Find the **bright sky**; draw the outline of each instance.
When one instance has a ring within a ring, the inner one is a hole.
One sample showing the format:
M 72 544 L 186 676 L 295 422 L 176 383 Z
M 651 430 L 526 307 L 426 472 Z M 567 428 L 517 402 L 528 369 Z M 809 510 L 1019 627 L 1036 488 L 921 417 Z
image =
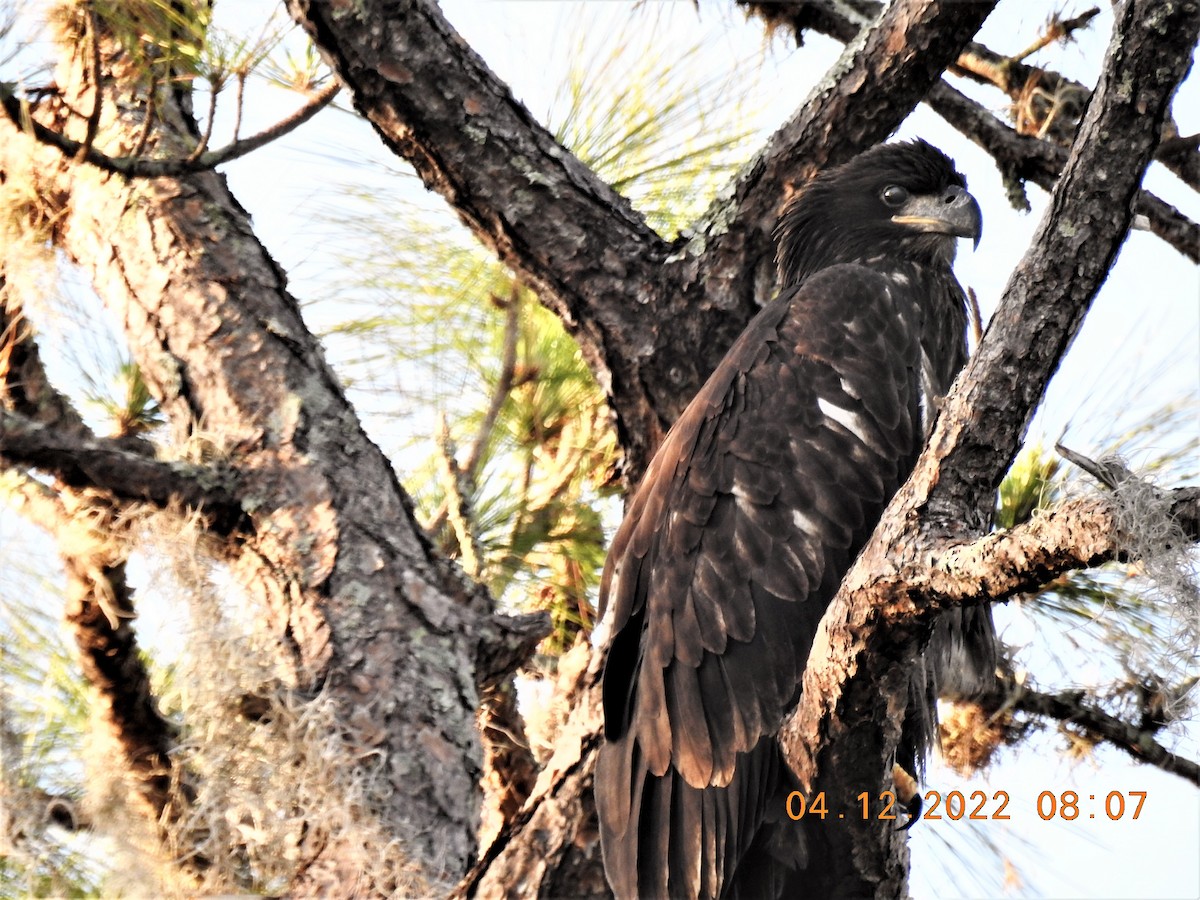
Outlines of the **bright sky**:
M 912 832 L 913 896 L 924 898 L 988 896 L 1173 898 L 1200 896 L 1200 791 L 1155 769 L 1131 765 L 1119 752 L 1103 748 L 1082 765 L 1066 763 L 1058 751 L 1062 741 L 1050 735 L 1028 743 L 993 769 L 985 780 L 962 785 L 951 773 L 935 767 L 928 784 L 940 790 L 1008 792 L 1010 821 L 922 823 Z M 1032 429 L 1090 456 L 1165 401 L 1190 395 L 1195 404 L 1200 378 L 1200 285 L 1195 267 L 1151 235 L 1134 233 L 1052 387 Z M 526 0 L 454 0 L 443 4 L 453 25 L 540 118 L 552 103 L 567 53 L 588 23 L 588 41 L 632 40 L 654 28 L 659 49 L 705 38 L 714 70 L 736 59 L 760 82 L 763 136 L 796 109 L 842 48 L 815 36 L 799 52 L 764 40 L 761 28 L 720 2 L 649 4 L 635 17 L 626 3 L 549 3 Z M 329 221 L 331 211 L 352 217 L 361 205 L 347 197 L 342 186 L 353 185 L 384 196 L 403 195 L 436 209 L 440 206 L 381 145 L 371 129 L 346 113 L 326 112 L 291 136 L 227 167 L 231 189 L 253 215 L 258 234 L 290 275 L 293 292 L 304 302 L 322 298 L 305 312 L 317 328 L 347 314 L 338 299 L 355 238 Z M 984 239 L 974 255 L 964 247 L 958 267 L 961 280 L 975 288 L 987 317 L 1045 208 L 1045 194 L 1030 185 L 1031 214 L 1012 212 L 991 159 L 922 107 L 904 124 L 900 136 L 924 136 L 954 156 L 984 210 Z M 1010 0 L 989 20 L 981 39 L 999 51 L 1014 51 L 1030 43 L 1049 6 Z M 1055 67 L 1091 85 L 1112 21 L 1107 3 L 1103 9 L 1092 30 L 1070 48 L 1045 55 Z M 999 610 L 1007 641 L 1023 646 L 1035 672 L 1047 661 L 1047 636 L 1020 609 Z M 296 98 L 276 89 L 258 86 L 250 92 L 243 135 L 275 120 L 298 105 Z M 255 33 L 277 4 L 262 0 L 217 3 L 218 21 L 232 32 Z M 1038 794 L 1068 790 L 1084 797 L 1079 820 L 1043 822 L 1035 810 Z M 1175 113 L 1184 134 L 1200 131 L 1200 78 L 1193 75 L 1176 101 Z M 1103 799 L 1113 792 L 1148 792 L 1139 820 L 1109 821 Z M 1193 219 L 1200 218 L 1200 201 L 1165 172 L 1152 172 L 1148 185 L 1175 199 Z M 1190 759 L 1200 758 L 1200 731 L 1195 726 L 1164 737 Z M 386 420 L 367 417 L 372 434 L 390 452 L 399 448 L 402 436 L 387 433 Z M 143 628 L 152 633 L 164 619 L 161 611 L 142 611 Z M 1051 5 L 1073 16 L 1089 5 L 1069 0 Z M 1169 434 L 1144 450 L 1149 454 L 1173 445 Z M 980 100 L 999 108 L 999 95 L 972 91 Z M 1081 669 L 1066 674 L 1081 682 L 1098 674 Z M 1016 876 L 1006 885 L 1003 859 Z M 355 398 L 362 410 L 379 401 Z M 340 347 L 330 344 L 335 365 Z

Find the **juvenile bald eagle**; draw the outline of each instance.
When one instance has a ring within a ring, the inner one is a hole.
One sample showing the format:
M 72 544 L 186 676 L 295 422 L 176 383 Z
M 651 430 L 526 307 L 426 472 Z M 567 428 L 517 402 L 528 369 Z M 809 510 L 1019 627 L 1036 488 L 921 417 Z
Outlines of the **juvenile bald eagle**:
M 603 679 L 605 735 L 595 778 L 606 875 L 619 898 L 779 897 L 806 861 L 802 830 L 785 818 L 784 794 L 792 785 L 776 739 L 782 720 L 798 700 L 802 673 L 822 614 L 892 496 L 910 473 L 941 398 L 966 359 L 964 294 L 951 270 L 957 238 L 979 238 L 981 211 L 950 159 L 923 141 L 878 146 L 812 180 L 784 210 L 777 231 L 781 293 L 756 316 L 670 431 L 650 466 L 612 543 L 601 587 L 600 643 L 610 641 Z M 995 667 L 990 612 L 984 608 L 941 619 L 913 682 L 897 762 L 915 772 L 934 737 L 936 696 L 949 682 L 962 691 Z

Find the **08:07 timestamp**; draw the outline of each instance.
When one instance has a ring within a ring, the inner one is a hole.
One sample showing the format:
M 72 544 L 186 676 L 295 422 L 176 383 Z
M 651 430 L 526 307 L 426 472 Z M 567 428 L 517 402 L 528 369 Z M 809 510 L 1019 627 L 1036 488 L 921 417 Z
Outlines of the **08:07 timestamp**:
M 966 795 L 956 790 L 945 793 L 930 789 L 923 796 L 919 816 L 921 820 L 1009 820 L 1013 817 L 1005 811 L 1011 800 L 1007 791 L 997 790 L 989 797 L 986 792 L 978 790 Z M 1071 821 L 1081 817 L 1095 819 L 1097 815 L 1088 804 L 1096 801 L 1096 795 L 1090 794 L 1084 802 L 1076 791 L 1067 790 L 1061 792 L 1043 791 L 1037 797 L 1036 810 L 1040 818 L 1047 821 L 1056 818 Z M 786 813 L 794 822 L 804 818 L 825 819 L 829 817 L 845 820 L 847 813 L 836 813 L 828 808 L 824 791 L 807 800 L 800 791 L 792 791 L 786 799 Z M 1130 819 L 1138 820 L 1147 796 L 1147 791 L 1111 791 L 1103 799 L 1103 812 L 1109 820 L 1118 821 L 1129 815 Z M 850 815 L 858 815 L 862 819 L 896 820 L 897 799 L 894 792 L 885 790 L 874 796 L 865 791 L 857 796 L 858 805 Z

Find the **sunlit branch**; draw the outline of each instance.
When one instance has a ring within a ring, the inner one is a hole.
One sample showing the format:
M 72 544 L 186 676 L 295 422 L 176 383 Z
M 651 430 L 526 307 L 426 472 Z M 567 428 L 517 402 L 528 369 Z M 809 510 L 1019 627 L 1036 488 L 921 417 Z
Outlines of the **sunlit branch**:
M 1156 739 L 1153 731 L 1138 727 L 1087 702 L 1084 691 L 1065 691 L 1051 694 L 1010 683 L 999 687 L 996 692 L 971 699 L 986 709 L 1010 709 L 1072 725 L 1082 730 L 1092 739 L 1104 741 L 1122 750 L 1138 761 L 1152 765 L 1200 786 L 1200 764 L 1171 752 Z
M 243 523 L 244 518 L 233 483 L 234 476 L 205 467 L 160 461 L 128 449 L 119 441 L 64 431 L 38 423 L 16 413 L 0 410 L 0 459 L 12 464 L 36 468 L 54 475 L 68 487 L 95 488 L 109 492 L 118 500 L 147 502 L 161 508 L 174 504 L 203 509 L 216 532 L 227 534 Z
M 1049 192 L 1062 167 L 1074 129 L 1068 129 L 1053 140 L 1018 133 L 995 117 L 985 108 L 940 80 L 925 98 L 930 106 L 957 129 L 993 156 L 1013 193 L 1021 180 L 1030 179 Z M 857 0 L 852 4 L 827 0 L 810 0 L 795 7 L 747 0 L 739 1 L 773 26 L 786 25 L 794 30 L 799 40 L 804 30 L 811 29 L 848 43 L 878 15 L 883 6 L 871 0 Z M 1091 98 L 1091 90 L 1054 72 L 1027 65 L 972 41 L 951 69 L 998 88 L 1017 103 L 1028 86 L 1041 82 L 1073 94 L 1081 110 Z M 1193 261 L 1200 261 L 1200 226 L 1160 199 L 1143 191 L 1137 200 L 1138 212 L 1147 217 L 1151 231 Z M 1176 124 L 1168 121 L 1155 157 L 1193 189 L 1200 189 L 1200 154 L 1188 138 L 1179 138 Z M 1070 21 L 1071 31 L 1078 29 L 1086 14 Z
M 340 89 L 340 84 L 333 80 L 295 113 L 252 137 L 231 143 L 220 149 L 203 153 L 196 158 L 153 159 L 137 155 L 117 157 L 111 157 L 70 138 L 33 120 L 22 102 L 9 85 L 0 83 L 0 104 L 14 124 L 31 134 L 40 142 L 57 148 L 69 156 L 77 156 L 106 171 L 131 177 L 173 177 L 207 170 L 243 156 L 287 134 L 306 122 L 332 101 Z
M 992 533 L 976 541 L 935 547 L 915 565 L 889 574 L 886 579 L 905 586 L 904 594 L 878 611 L 883 618 L 901 625 L 911 620 L 918 610 L 910 601 L 912 593 L 927 593 L 932 601 L 925 612 L 968 602 L 999 602 L 1021 593 L 1037 591 L 1062 575 L 1124 557 L 1130 543 L 1121 532 L 1120 519 L 1109 496 L 1094 496 L 1069 501 L 1051 511 L 1036 514 L 1028 521 L 1009 530 Z M 1200 488 L 1190 487 L 1163 492 L 1164 507 L 1187 541 L 1200 540 Z

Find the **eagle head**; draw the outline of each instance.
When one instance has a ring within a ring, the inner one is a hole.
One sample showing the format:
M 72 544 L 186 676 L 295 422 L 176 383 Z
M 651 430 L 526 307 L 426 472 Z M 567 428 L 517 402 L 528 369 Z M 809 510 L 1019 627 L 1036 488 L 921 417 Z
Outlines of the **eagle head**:
M 781 287 L 793 287 L 815 272 L 834 264 L 895 258 L 948 267 L 953 262 L 956 238 L 972 238 L 977 246 L 981 232 L 981 212 L 964 179 L 947 155 L 921 139 L 917 141 L 878 145 L 842 165 L 819 173 L 786 205 L 776 230 Z

